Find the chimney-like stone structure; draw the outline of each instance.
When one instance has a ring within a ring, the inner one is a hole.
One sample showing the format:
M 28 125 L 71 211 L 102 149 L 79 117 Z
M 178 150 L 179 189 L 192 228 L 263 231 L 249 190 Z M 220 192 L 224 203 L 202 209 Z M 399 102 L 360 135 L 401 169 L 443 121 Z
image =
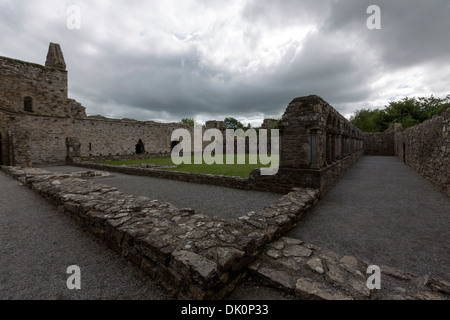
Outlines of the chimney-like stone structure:
M 66 65 L 62 51 L 60 45 L 55 43 L 50 43 L 48 52 L 45 64 L 46 67 L 55 68 L 63 70 L 66 70 Z

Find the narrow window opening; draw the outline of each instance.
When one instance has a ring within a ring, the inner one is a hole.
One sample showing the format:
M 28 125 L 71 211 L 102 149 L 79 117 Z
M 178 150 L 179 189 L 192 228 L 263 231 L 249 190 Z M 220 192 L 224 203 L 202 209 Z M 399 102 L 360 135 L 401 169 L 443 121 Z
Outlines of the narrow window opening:
M 33 112 L 33 99 L 30 97 L 28 96 L 24 98 L 24 111 L 29 112 Z

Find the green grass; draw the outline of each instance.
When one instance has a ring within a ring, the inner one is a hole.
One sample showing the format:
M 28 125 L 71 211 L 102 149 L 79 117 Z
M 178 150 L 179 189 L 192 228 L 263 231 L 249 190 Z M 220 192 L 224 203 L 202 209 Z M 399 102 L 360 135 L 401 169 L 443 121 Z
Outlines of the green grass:
M 258 157 L 258 164 L 249 164 L 249 155 L 245 154 L 245 164 L 237 164 L 237 154 L 234 158 L 234 164 L 227 164 L 226 161 L 225 154 L 223 160 L 223 164 L 213 164 L 209 165 L 203 162 L 202 164 L 194 164 L 195 160 L 199 161 L 203 160 L 201 156 L 191 156 L 191 164 L 182 163 L 176 168 L 165 169 L 163 170 L 178 171 L 192 173 L 198 173 L 219 175 L 234 176 L 247 178 L 252 170 L 255 169 L 265 167 L 270 167 L 270 165 L 263 165 L 260 163 Z M 126 165 L 147 164 L 152 163 L 158 165 L 174 165 L 171 158 L 160 158 L 156 159 L 135 160 L 123 161 L 102 162 L 98 164 L 115 165 L 117 166 Z M 278 162 L 278 157 L 274 157 L 273 167 L 277 166 Z

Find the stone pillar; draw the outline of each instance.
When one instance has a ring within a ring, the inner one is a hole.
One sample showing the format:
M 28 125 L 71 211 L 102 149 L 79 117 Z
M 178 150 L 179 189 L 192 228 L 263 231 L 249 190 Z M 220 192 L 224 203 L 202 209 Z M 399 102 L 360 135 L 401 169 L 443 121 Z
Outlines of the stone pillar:
M 342 135 L 340 134 L 338 135 L 337 136 L 336 153 L 336 157 L 339 161 L 340 160 L 343 158 L 342 155 Z
M 310 132 L 310 149 L 311 147 L 310 154 L 311 156 L 310 167 L 314 169 L 319 169 L 320 165 L 318 159 L 318 130 L 314 129 L 313 128 Z
M 343 142 L 344 156 L 347 157 L 348 155 L 348 137 L 346 136 L 344 136 Z
M 335 134 L 331 134 L 331 158 L 332 162 L 336 162 L 336 136 Z
M 326 136 L 326 160 L 327 164 L 331 164 L 332 163 L 331 148 L 331 141 L 332 137 L 331 133 L 327 133 Z

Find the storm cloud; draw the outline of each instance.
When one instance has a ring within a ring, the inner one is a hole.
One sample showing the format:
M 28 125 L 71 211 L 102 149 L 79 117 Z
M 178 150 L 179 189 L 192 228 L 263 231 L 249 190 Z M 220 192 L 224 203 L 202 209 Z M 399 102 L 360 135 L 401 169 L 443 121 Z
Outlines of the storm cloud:
M 447 96 L 450 73 L 450 2 L 446 0 L 414 1 L 406 0 L 353 1 L 349 0 L 317 1 L 272 0 L 198 1 L 193 0 L 163 1 L 18 1 L 0 0 L 0 55 L 44 64 L 49 42 L 58 42 L 63 50 L 69 73 L 69 95 L 84 105 L 90 114 L 169 122 L 188 117 L 200 122 L 232 116 L 259 126 L 263 117 L 279 118 L 294 97 L 313 94 L 320 95 L 344 115 L 350 116 L 356 109 L 382 107 L 392 100 L 408 96 Z M 369 30 L 365 24 L 371 14 L 366 11 L 371 4 L 381 8 L 381 30 Z M 80 29 L 68 29 L 67 21 L 71 15 L 67 10 L 70 5 L 80 9 Z

